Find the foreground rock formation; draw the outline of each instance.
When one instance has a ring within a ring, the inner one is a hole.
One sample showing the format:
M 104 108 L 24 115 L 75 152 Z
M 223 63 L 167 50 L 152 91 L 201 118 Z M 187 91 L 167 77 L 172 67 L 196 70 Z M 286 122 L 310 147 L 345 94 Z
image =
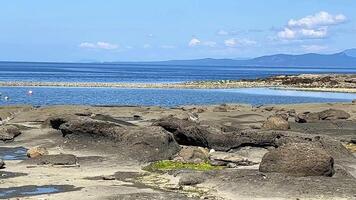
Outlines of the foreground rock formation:
M 18 198 L 35 199 L 47 197 L 51 199 L 224 199 L 337 199 L 341 198 L 352 199 L 356 193 L 356 160 L 353 148 L 356 128 L 356 106 L 350 102 L 343 104 L 315 104 L 268 106 L 253 107 L 246 105 L 191 106 L 176 108 L 142 107 L 101 107 L 79 106 L 58 106 L 21 109 L 0 127 L 2 137 L 0 149 L 0 169 L 6 161 L 6 168 L 0 171 L 0 198 Z M 3 111 L 16 108 L 4 107 Z M 34 191 L 47 191 L 40 194 Z

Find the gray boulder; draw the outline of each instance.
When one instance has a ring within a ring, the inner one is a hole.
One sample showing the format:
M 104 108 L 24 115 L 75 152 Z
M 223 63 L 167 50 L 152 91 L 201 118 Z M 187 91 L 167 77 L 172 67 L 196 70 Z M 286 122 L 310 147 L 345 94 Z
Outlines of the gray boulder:
M 322 148 L 314 143 L 308 142 L 310 143 L 290 143 L 271 151 L 264 156 L 260 165 L 259 170 L 262 172 L 270 172 L 283 173 L 294 176 L 332 176 L 334 173 L 334 159 Z
M 21 132 L 16 126 L 10 125 L 2 125 L 4 126 L 0 126 L 0 140 L 5 141 L 10 141 L 14 140 L 14 138 L 21 134 Z
M 346 119 L 350 118 L 350 114 L 342 110 L 333 109 L 329 109 L 319 112 L 312 113 L 310 112 L 306 112 L 299 114 L 295 117 L 295 121 L 299 123 L 305 123 L 316 122 L 322 120 L 335 120 Z
M 330 109 L 323 111 L 319 113 L 321 121 L 322 120 L 333 120 L 342 119 L 346 119 L 350 118 L 350 114 L 342 110 Z

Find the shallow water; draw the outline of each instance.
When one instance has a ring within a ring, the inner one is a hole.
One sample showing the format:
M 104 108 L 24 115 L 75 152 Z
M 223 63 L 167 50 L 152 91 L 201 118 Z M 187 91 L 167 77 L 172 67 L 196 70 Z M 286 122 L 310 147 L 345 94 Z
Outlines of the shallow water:
M 18 197 L 22 197 L 38 195 L 47 194 L 59 193 L 60 192 L 73 191 L 79 189 L 81 189 L 70 185 L 53 185 L 39 186 L 29 185 L 31 186 L 26 186 L 7 188 L 0 188 L 0 199 L 5 199 Z
M 3 160 L 23 160 L 27 159 L 27 155 L 26 154 L 28 149 L 27 149 L 23 147 L 0 147 L 0 158 Z
M 229 103 L 245 103 L 254 105 L 271 104 L 313 103 L 328 102 L 349 102 L 353 99 L 356 99 L 356 94 L 346 93 L 316 92 L 308 92 L 288 90 L 279 90 L 264 88 L 234 89 L 132 89 L 110 88 L 75 88 L 53 87 L 1 87 L 0 90 L 2 94 L 0 105 L 29 104 L 37 106 L 67 104 L 82 105 L 132 105 L 155 106 L 173 107 L 183 105 L 203 105 Z M 4 96 L 8 96 L 11 98 L 7 101 L 4 101 Z M 33 95 L 29 96 L 28 93 L 29 89 L 33 91 Z

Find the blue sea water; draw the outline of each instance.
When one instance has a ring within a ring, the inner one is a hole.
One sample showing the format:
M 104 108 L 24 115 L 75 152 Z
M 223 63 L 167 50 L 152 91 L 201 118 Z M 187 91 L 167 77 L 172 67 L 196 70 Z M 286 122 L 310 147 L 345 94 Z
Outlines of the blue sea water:
M 103 105 L 151 105 L 171 107 L 182 105 L 191 105 L 233 103 L 246 103 L 255 105 L 268 104 L 307 103 L 328 102 L 346 102 L 356 98 L 356 94 L 290 91 L 257 88 L 224 90 L 212 89 L 205 90 L 183 89 L 130 89 L 108 88 L 72 88 L 50 87 L 0 87 L 1 98 L 0 105 L 27 104 L 40 106 L 45 105 L 72 104 Z M 356 69 L 349 67 L 326 67 L 321 68 L 315 67 L 235 67 L 213 66 L 172 66 L 106 64 L 31 63 L 18 63 L 0 62 L 0 81 L 19 81 L 80 82 L 138 82 L 143 83 L 166 82 L 178 82 L 202 80 L 243 79 L 252 79 L 284 74 L 317 73 L 356 73 Z M 33 95 L 28 95 L 29 90 L 34 91 Z M 4 96 L 9 96 L 9 100 L 5 101 Z

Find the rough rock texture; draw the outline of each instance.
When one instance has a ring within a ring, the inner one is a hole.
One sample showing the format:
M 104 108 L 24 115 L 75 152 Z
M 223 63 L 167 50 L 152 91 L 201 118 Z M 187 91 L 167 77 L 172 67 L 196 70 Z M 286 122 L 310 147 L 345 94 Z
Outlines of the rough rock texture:
M 45 155 L 38 157 L 30 159 L 24 162 L 32 164 L 43 165 L 76 165 L 78 161 L 77 157 L 75 155 L 69 154 L 60 154 L 56 155 Z
M 222 166 L 226 166 L 230 163 L 232 163 L 236 165 L 237 166 L 248 166 L 256 164 L 258 164 L 250 160 L 235 153 L 230 153 L 224 152 L 217 151 L 210 153 L 210 156 L 211 164 L 214 165 Z
M 337 120 L 346 119 L 350 118 L 350 114 L 342 110 L 333 109 L 329 109 L 323 111 L 314 113 L 308 112 L 303 113 L 299 114 L 295 117 L 295 121 L 299 123 L 305 123 L 316 122 L 320 120 Z
M 1 158 L 0 160 L 0 169 L 4 168 L 5 164 L 3 160 Z
M 196 123 L 175 118 L 164 118 L 154 123 L 154 124 L 162 127 L 173 134 L 177 142 L 182 145 L 188 145 L 206 147 L 210 149 L 214 149 L 220 151 L 227 151 L 247 146 L 260 147 L 278 147 L 288 143 L 305 142 L 313 141 L 317 143 L 329 153 L 334 159 L 343 160 L 355 159 L 353 155 L 339 142 L 326 136 L 318 136 L 288 131 L 267 131 L 251 129 L 241 130 L 237 129 L 225 130 L 229 132 L 208 129 Z
M 155 126 L 146 127 L 142 128 L 138 127 L 127 127 L 118 125 L 118 124 L 96 120 L 85 118 L 87 119 L 81 119 L 71 120 L 63 124 L 59 127 L 64 137 L 78 142 L 82 142 L 89 140 L 96 142 L 99 141 L 106 141 L 119 149 L 120 147 L 120 152 L 130 155 L 130 157 L 143 161 L 152 161 L 170 159 L 178 152 L 180 148 L 171 133 L 167 132 L 163 128 Z
M 34 158 L 45 155 L 48 155 L 49 153 L 45 147 L 32 147 L 34 148 L 30 148 L 27 152 L 27 156 L 30 158 Z
M 16 137 L 21 134 L 20 130 L 15 126 L 11 125 L 2 125 L 4 126 L 0 126 L 0 140 L 5 141 L 11 141 Z
M 321 121 L 322 120 L 333 120 L 342 119 L 346 119 L 350 118 L 350 114 L 342 110 L 330 109 L 323 111 L 319 113 Z
M 192 173 L 186 173 L 188 174 L 183 174 L 181 178 L 180 177 L 179 182 L 178 184 L 182 186 L 185 185 L 196 185 L 204 182 L 204 177 L 197 173 L 198 174 Z
M 298 176 L 332 176 L 334 173 L 334 159 L 322 148 L 314 143 L 290 143 L 273 150 L 265 155 L 262 160 L 259 170 L 262 172 L 271 172 L 284 173 L 289 175 Z
M 267 120 L 262 126 L 263 129 L 272 130 L 287 130 L 291 127 L 290 126 L 287 120 L 284 118 L 280 116 L 272 116 L 267 119 Z M 288 120 L 288 117 L 287 118 Z
M 186 120 L 182 120 L 177 118 L 172 117 L 168 117 L 160 120 L 154 123 L 153 125 L 160 126 L 164 128 L 166 130 L 172 133 L 173 133 L 174 137 L 179 144 L 184 145 L 195 146 L 208 147 L 208 143 L 205 136 L 209 134 L 207 130 L 199 126 L 198 127 L 196 123 Z
M 205 148 L 200 147 L 184 146 L 183 147 L 174 159 L 176 161 L 187 163 L 200 163 L 205 162 L 209 160 L 209 150 Z

